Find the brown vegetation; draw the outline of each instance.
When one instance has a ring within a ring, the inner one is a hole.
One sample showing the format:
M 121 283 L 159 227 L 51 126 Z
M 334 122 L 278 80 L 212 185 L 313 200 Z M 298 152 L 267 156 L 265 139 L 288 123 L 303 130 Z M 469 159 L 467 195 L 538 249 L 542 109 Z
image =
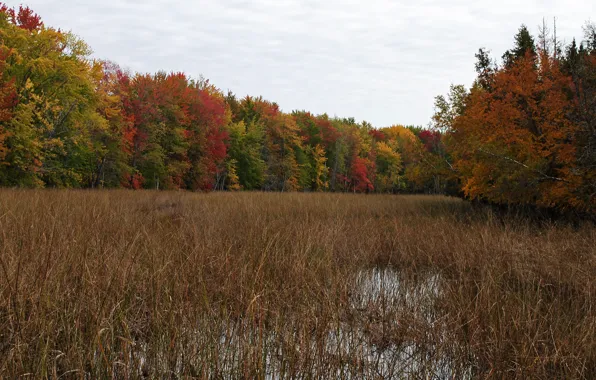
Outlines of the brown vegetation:
M 455 378 L 594 378 L 596 374 L 596 230 L 593 224 L 574 226 L 496 216 L 487 208 L 478 209 L 460 200 L 446 197 L 331 194 L 138 192 L 124 191 L 40 191 L 0 190 L 0 376 L 119 378 L 133 377 L 262 378 L 273 375 L 285 378 L 376 378 L 380 377 Z

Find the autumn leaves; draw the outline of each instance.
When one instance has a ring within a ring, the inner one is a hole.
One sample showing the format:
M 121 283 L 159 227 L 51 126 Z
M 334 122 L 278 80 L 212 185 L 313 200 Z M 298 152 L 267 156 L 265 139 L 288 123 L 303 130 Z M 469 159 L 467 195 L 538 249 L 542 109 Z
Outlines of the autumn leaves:
M 459 112 L 447 124 L 448 148 L 464 193 L 471 198 L 477 198 L 503 204 L 528 204 L 543 207 L 571 208 L 589 211 L 594 209 L 595 171 L 593 158 L 587 162 L 580 161 L 593 148 L 586 142 L 594 139 L 593 120 L 589 120 L 581 108 L 582 94 L 594 95 L 595 51 L 583 51 L 581 59 L 573 46 L 568 48 L 566 57 L 536 47 L 526 28 L 522 27 L 516 38 L 514 53 L 509 53 L 501 67 L 493 66 L 482 50 L 479 55 L 479 77 L 469 93 L 463 95 L 452 90 L 452 104 L 461 106 Z M 584 76 L 576 79 L 569 69 L 569 65 L 582 65 Z
M 0 186 L 39 187 L 114 187 L 163 189 L 380 192 L 413 192 L 457 194 L 494 203 L 530 205 L 594 211 L 596 189 L 596 102 L 596 34 L 593 26 L 586 26 L 585 44 L 547 50 L 546 35 L 538 49 L 525 26 L 515 37 L 515 48 L 505 54 L 501 66 L 494 64 L 484 49 L 477 56 L 477 80 L 469 91 L 462 86 L 452 86 L 449 97 L 437 97 L 432 129 L 398 126 L 376 129 L 367 122 L 313 115 L 306 111 L 282 112 L 277 104 L 255 96 L 239 99 L 231 93 L 225 94 L 202 78 L 194 80 L 181 73 L 132 74 L 113 63 L 91 59 L 88 46 L 72 34 L 44 26 L 40 18 L 27 7 L 12 9 L 0 6 Z
M 131 74 L 114 63 L 90 59 L 88 46 L 73 35 L 43 25 L 39 17 L 26 7 L 13 10 L 3 6 L 0 13 L 0 35 L 1 41 L 0 76 L 0 185 L 26 187 L 116 187 L 161 189 L 228 190 L 389 192 L 415 191 L 415 182 L 406 180 L 408 170 L 421 163 L 425 151 L 422 139 L 416 136 L 422 130 L 397 126 L 377 132 L 369 123 L 313 115 L 303 111 L 283 113 L 276 104 L 257 97 L 238 99 L 231 93 L 225 95 L 205 79 L 193 80 L 182 73 Z

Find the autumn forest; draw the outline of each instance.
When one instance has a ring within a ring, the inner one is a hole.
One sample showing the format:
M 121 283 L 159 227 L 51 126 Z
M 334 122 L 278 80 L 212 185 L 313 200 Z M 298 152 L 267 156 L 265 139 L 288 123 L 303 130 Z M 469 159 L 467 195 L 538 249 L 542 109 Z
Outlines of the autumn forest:
M 596 199 L 596 30 L 593 24 L 585 24 L 585 36 L 565 47 L 551 35 L 532 36 L 523 25 L 514 39 L 514 47 L 497 63 L 484 48 L 477 53 L 477 78 L 471 89 L 455 84 L 447 95 L 435 98 L 436 112 L 428 128 L 398 125 L 380 128 L 349 118 L 314 115 L 306 111 L 282 112 L 276 103 L 254 96 L 238 98 L 232 92 L 224 93 L 204 78 L 189 78 L 183 73 L 131 73 L 112 62 L 92 59 L 90 47 L 75 35 L 47 25 L 29 7 L 12 8 L 0 6 L 0 185 L 5 187 L 48 188 L 102 188 L 219 190 L 312 191 L 400 193 L 443 193 L 498 204 L 514 204 L 593 212 Z

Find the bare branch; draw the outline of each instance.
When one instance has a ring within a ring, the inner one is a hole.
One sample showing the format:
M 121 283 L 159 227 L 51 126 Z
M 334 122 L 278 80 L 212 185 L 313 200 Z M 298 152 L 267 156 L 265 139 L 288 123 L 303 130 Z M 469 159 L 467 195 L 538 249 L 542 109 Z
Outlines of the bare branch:
M 478 151 L 489 155 L 493 157 L 499 158 L 507 161 L 512 162 L 525 168 L 529 169 L 529 170 L 541 175 L 544 179 L 563 182 L 567 183 L 570 182 L 562 178 L 551 176 L 541 171 L 531 168 L 527 165 L 519 161 L 512 158 L 506 156 L 493 153 L 485 150 L 481 148 L 477 148 Z

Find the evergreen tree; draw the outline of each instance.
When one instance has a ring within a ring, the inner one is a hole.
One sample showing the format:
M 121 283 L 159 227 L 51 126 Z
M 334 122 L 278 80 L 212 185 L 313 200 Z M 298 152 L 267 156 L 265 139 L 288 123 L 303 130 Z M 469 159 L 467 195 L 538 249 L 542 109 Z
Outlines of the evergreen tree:
M 517 60 L 524 57 L 529 54 L 532 58 L 536 58 L 536 47 L 534 39 L 526 26 L 522 24 L 518 32 L 514 37 L 515 46 L 512 51 L 507 50 L 503 56 L 503 59 L 505 66 L 509 67 Z
M 475 56 L 477 60 L 475 64 L 475 68 L 478 75 L 477 82 L 480 87 L 486 90 L 490 90 L 492 86 L 492 78 L 494 73 L 494 69 L 493 64 L 488 51 L 481 47 L 478 52 Z

